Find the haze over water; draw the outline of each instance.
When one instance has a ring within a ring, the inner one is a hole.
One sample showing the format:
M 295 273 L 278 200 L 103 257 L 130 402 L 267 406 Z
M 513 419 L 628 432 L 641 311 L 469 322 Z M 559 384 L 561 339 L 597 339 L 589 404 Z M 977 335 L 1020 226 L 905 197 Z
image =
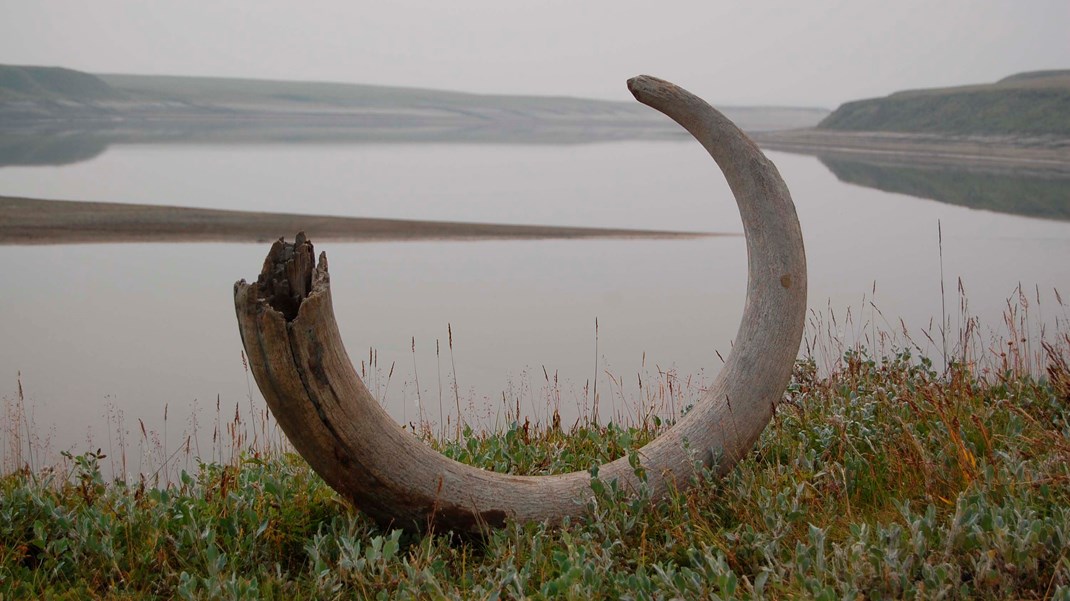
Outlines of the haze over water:
M 596 357 L 602 415 L 633 413 L 661 372 L 674 371 L 697 392 L 727 356 L 742 313 L 746 277 L 744 239 L 736 236 L 680 240 L 434 242 L 316 245 L 329 255 L 335 308 L 349 353 L 396 420 L 409 423 L 423 413 L 432 421 L 455 413 L 454 376 L 466 420 L 489 426 L 504 418 L 502 400 L 535 419 L 546 420 L 550 399 L 558 398 L 566 421 L 590 409 Z M 699 145 L 688 142 L 629 142 L 568 146 L 414 144 L 400 145 L 118 146 L 87 162 L 60 167 L 0 168 L 0 195 L 375 217 L 740 232 L 739 216 L 721 175 Z M 0 261 L 11 284 L 0 297 L 0 397 L 15 398 L 18 372 L 38 430 L 54 429 L 53 450 L 103 446 L 109 435 L 108 410 L 123 412 L 128 430 L 141 418 L 149 429 L 161 429 L 165 403 L 173 441 L 198 407 L 202 430 L 218 399 L 225 413 L 263 405 L 243 366 L 231 295 L 233 281 L 257 276 L 266 244 L 124 244 L 0 247 Z M 793 193 L 807 245 L 810 307 L 825 322 L 830 308 L 846 341 L 906 327 L 912 339 L 940 358 L 921 331 L 937 332 L 942 310 L 937 222 L 941 222 L 946 309 L 953 330 L 958 327 L 957 281 L 961 278 L 972 313 L 986 329 L 1001 326 L 1006 303 L 1020 284 L 1028 294 L 1031 327 L 1051 327 L 1068 316 L 1052 292 L 1070 280 L 1070 223 L 980 211 L 842 183 L 816 158 L 769 152 Z M 454 332 L 451 355 L 446 328 Z

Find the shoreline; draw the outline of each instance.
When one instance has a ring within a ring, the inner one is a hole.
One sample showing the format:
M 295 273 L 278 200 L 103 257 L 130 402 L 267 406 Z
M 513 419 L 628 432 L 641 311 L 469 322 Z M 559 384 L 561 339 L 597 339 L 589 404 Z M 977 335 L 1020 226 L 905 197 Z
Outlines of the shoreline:
M 737 236 L 742 234 L 560 226 L 407 220 L 206 209 L 156 205 L 37 199 L 0 195 L 0 245 L 43 245 L 96 243 L 211 242 L 265 243 L 303 231 L 312 239 L 348 242 L 393 242 L 439 240 L 575 239 L 679 239 L 718 236 Z
M 822 130 L 805 129 L 759 132 L 751 134 L 752 139 L 763 149 L 826 157 L 881 160 L 922 166 L 934 164 L 982 169 L 987 168 L 1008 168 L 1041 172 L 1070 173 L 1070 139 L 1000 136 L 958 136 L 912 133 Z

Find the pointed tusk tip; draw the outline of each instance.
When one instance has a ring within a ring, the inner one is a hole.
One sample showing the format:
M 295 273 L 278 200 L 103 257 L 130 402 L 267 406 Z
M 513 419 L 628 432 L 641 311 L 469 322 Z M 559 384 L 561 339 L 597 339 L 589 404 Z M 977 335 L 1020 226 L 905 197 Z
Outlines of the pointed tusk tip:
M 627 86 L 629 90 L 637 100 L 645 104 L 647 103 L 647 99 L 657 96 L 663 96 L 669 91 L 676 88 L 676 86 L 666 81 L 659 78 L 647 75 L 640 75 L 627 80 Z
M 627 86 L 629 91 L 638 99 L 640 94 L 647 90 L 650 86 L 651 80 L 655 78 L 647 75 L 638 75 L 627 80 Z

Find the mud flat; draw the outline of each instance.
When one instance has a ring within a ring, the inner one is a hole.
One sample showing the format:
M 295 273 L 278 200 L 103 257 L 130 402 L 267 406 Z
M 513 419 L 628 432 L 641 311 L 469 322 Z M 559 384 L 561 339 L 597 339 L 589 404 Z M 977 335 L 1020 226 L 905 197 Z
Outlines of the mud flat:
M 1070 173 L 1070 138 L 1039 136 L 957 136 L 938 134 L 878 132 L 836 131 L 813 129 L 800 129 L 783 131 L 757 132 L 750 136 L 765 149 L 835 158 L 876 159 L 903 164 L 931 165 L 935 164 L 977 167 L 1010 168 L 1041 172 Z
M 54 244 L 144 242 L 265 242 L 304 231 L 313 239 L 359 242 L 438 240 L 629 238 L 691 238 L 725 234 L 666 231 L 404 220 L 219 210 L 150 205 L 37 199 L 0 196 L 0 244 Z

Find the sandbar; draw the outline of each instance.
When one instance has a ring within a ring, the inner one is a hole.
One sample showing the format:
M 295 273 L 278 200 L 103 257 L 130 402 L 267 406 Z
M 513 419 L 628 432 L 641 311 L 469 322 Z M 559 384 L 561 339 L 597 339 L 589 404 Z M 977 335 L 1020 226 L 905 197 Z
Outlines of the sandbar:
M 730 234 L 631 229 L 408 220 L 223 210 L 153 205 L 40 199 L 0 196 L 0 244 L 11 245 L 147 242 L 267 242 L 303 231 L 312 239 L 354 242 L 389 242 L 435 240 L 465 240 L 631 238 L 659 239 L 692 238 Z

